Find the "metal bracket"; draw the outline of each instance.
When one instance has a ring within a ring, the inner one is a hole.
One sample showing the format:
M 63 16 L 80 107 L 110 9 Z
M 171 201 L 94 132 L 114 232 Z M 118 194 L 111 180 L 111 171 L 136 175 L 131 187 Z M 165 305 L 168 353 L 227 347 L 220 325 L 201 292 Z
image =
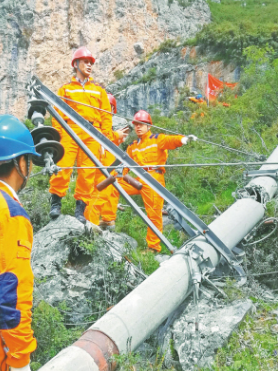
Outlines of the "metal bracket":
M 166 209 L 170 218 L 176 222 L 175 225 L 176 227 L 176 223 L 179 227 L 178 230 L 182 229 L 191 237 L 198 235 L 198 233 L 197 231 L 192 229 L 181 216 L 176 209 L 169 205 L 167 205 Z
M 188 261 L 191 277 L 193 285 L 193 292 L 194 302 L 196 306 L 198 304 L 199 296 L 199 287 L 201 283 L 201 281 L 202 275 L 197 261 L 198 257 L 198 254 L 197 256 L 191 251 L 193 250 L 189 250 L 188 253 Z M 196 256 L 196 260 L 195 258 Z
M 197 261 L 200 269 L 202 273 L 202 277 L 203 277 L 207 274 L 212 273 L 215 269 L 209 257 L 206 258 L 205 259 L 203 255 L 204 251 L 196 244 L 194 244 L 190 246 L 188 253 L 192 255 L 190 256 Z M 237 265 L 231 265 L 231 267 L 235 269 L 239 278 L 237 281 L 237 285 L 239 286 L 243 286 L 246 282 L 247 281 L 247 277 L 245 272 L 243 268 L 239 265 L 242 260 L 242 256 L 244 255 L 244 251 L 236 247 L 233 248 L 233 249 L 237 255 L 239 257 L 240 261 Z
M 208 283 L 218 292 L 224 297 L 227 298 L 227 297 L 226 293 L 214 284 L 209 278 L 204 275 L 202 275 L 202 278 Z
M 267 176 L 272 177 L 276 180 L 278 180 L 278 172 L 276 168 L 276 170 L 272 170 L 270 169 L 268 170 L 263 170 L 245 171 L 243 173 L 243 179 L 245 180 L 248 178 L 252 177 L 256 177 Z
M 191 256 L 197 261 L 202 273 L 203 274 L 207 273 L 211 273 L 215 269 L 209 257 L 205 258 L 204 257 L 203 255 L 204 251 L 198 245 L 194 244 L 193 244 L 191 248 Z

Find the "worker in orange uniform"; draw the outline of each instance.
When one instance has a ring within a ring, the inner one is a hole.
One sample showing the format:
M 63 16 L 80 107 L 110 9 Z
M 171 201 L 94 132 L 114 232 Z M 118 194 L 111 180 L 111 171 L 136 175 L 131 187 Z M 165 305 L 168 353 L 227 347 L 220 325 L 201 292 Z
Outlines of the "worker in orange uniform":
M 0 115 L 0 258 L 0 371 L 30 371 L 30 355 L 36 348 L 37 344 L 31 328 L 31 312 L 33 296 L 33 274 L 30 261 L 33 238 L 33 230 L 28 215 L 20 203 L 17 192 L 25 187 L 28 178 L 32 167 L 32 156 L 40 156 L 35 149 L 32 137 L 25 125 L 12 115 Z
M 107 179 L 100 170 L 96 170 L 95 181 L 95 185 L 90 202 L 84 214 L 85 218 L 94 224 L 102 226 L 102 219 L 100 222 L 100 215 L 110 218 L 112 207 L 112 203 L 111 196 L 112 198 L 113 185 L 109 186 L 102 191 L 101 192 L 97 190 L 96 186 L 104 180 Z M 105 150 L 101 156 L 101 163 L 105 166 L 110 166 L 115 160 L 115 156 L 110 153 L 109 151 Z M 115 97 L 109 93 L 108 98 L 110 103 L 112 115 L 117 113 L 117 105 Z M 117 126 L 121 125 L 122 129 L 128 130 L 127 123 L 126 119 L 121 119 L 120 124 L 117 119 Z M 119 145 L 123 140 L 125 138 L 115 141 L 115 144 Z M 109 226 L 113 228 L 116 222 L 112 221 Z M 128 134 L 125 130 L 125 136 Z M 114 116 L 113 118 L 113 126 L 114 124 Z
M 197 137 L 193 135 L 186 136 L 178 135 L 173 136 L 161 134 L 152 134 L 150 127 L 152 120 L 150 114 L 145 111 L 141 110 L 135 114 L 133 123 L 138 139 L 133 142 L 127 149 L 128 155 L 148 172 L 161 184 L 165 187 L 165 182 L 164 178 L 165 168 L 163 167 L 156 168 L 156 165 L 165 165 L 167 158 L 169 149 L 175 149 L 186 144 L 191 140 L 196 141 Z M 163 203 L 164 201 L 152 188 L 139 178 L 135 178 L 144 185 L 140 191 L 136 189 L 122 179 L 118 182 L 129 195 L 134 195 L 141 194 L 148 217 L 161 232 L 163 227 L 162 214 Z M 148 227 L 147 236 L 147 243 L 152 252 L 161 252 L 160 240 L 152 230 Z M 113 208 L 111 214 L 111 218 L 106 221 L 109 223 L 116 218 L 117 206 L 119 195 L 117 190 L 113 187 L 112 199 L 117 201 L 113 203 Z
M 112 141 L 121 140 L 125 136 L 124 131 L 120 130 L 112 132 L 112 119 L 111 114 L 89 107 L 76 103 L 77 102 L 84 103 L 91 106 L 99 108 L 105 111 L 110 111 L 110 104 L 105 90 L 100 86 L 94 82 L 90 76 L 95 60 L 90 51 L 85 47 L 80 47 L 73 55 L 71 65 L 75 68 L 76 76 L 72 77 L 71 82 L 62 86 L 58 92 L 58 96 L 64 98 L 65 102 Z M 78 173 L 74 197 L 76 200 L 75 216 L 80 222 L 85 223 L 84 211 L 91 198 L 94 187 L 95 179 L 95 169 L 78 169 Z M 77 160 L 77 167 L 95 167 L 94 163 L 89 159 L 70 136 L 66 133 L 54 118 L 52 124 L 59 132 L 61 136 L 61 143 L 65 150 L 65 155 L 57 165 L 61 167 L 72 167 Z M 50 218 L 57 218 L 61 213 L 61 200 L 66 194 L 70 180 L 72 169 L 64 169 L 57 174 L 52 176 L 50 180 L 51 205 Z M 58 111 L 61 116 L 96 157 L 100 159 L 102 150 L 101 145 L 59 110 Z

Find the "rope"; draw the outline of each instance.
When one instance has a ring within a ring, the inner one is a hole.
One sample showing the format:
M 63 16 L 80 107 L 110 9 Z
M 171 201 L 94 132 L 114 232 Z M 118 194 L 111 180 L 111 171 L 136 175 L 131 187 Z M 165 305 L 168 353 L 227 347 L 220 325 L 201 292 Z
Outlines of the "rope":
M 179 135 L 185 135 L 163 128 L 155 125 L 140 121 L 134 119 L 129 117 L 124 117 L 106 110 L 77 101 L 64 97 L 60 96 L 60 98 L 75 103 L 91 108 L 95 109 L 99 111 L 107 113 L 113 116 L 115 116 L 123 119 L 137 123 L 146 125 L 172 134 Z M 252 154 L 244 151 L 242 151 L 226 146 L 212 142 L 202 139 L 198 138 L 198 140 L 208 144 L 214 145 L 220 147 L 229 151 L 235 152 L 260 159 L 262 157 L 256 154 Z

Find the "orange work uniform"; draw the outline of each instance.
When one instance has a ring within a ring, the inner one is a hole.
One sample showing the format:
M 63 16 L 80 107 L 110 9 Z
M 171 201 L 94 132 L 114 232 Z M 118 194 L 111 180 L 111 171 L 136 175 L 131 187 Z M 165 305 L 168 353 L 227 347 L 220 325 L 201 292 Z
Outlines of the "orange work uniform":
M 108 111 L 112 110 L 105 89 L 93 82 L 93 78 L 89 78 L 83 86 L 74 76 L 70 83 L 66 84 L 59 89 L 58 94 L 59 96 L 90 105 Z M 61 143 L 64 147 L 65 151 L 65 156 L 56 164 L 61 167 L 72 167 L 77 160 L 77 167 L 94 167 L 95 165 L 84 153 L 70 136 L 66 133 L 54 118 L 51 125 L 59 131 L 61 138 Z M 112 116 L 108 113 L 65 100 L 66 103 L 70 106 L 84 118 L 111 140 L 115 141 L 119 139 L 119 134 L 112 131 Z M 95 178 L 95 169 L 78 169 L 78 174 L 74 198 L 77 200 L 81 200 L 88 205 L 94 188 Z M 66 116 L 62 112 L 58 111 L 61 116 L 96 157 L 100 160 L 101 154 L 101 145 Z M 72 169 L 61 170 L 57 175 L 53 175 L 50 180 L 50 187 L 49 192 L 64 198 L 69 185 Z
M 99 226 L 100 218 L 101 214 L 104 220 L 109 220 L 114 217 L 111 211 L 113 207 L 112 192 L 114 187 L 111 185 L 107 187 L 101 192 L 97 190 L 96 186 L 104 180 L 107 179 L 100 170 L 96 170 L 95 177 L 95 185 L 90 202 L 86 209 L 84 214 L 85 218 L 94 224 Z M 101 162 L 104 166 L 108 166 L 112 165 L 116 158 L 109 151 L 105 150 L 101 157 Z M 119 145 L 121 141 L 117 139 L 115 142 L 116 145 Z M 112 170 L 111 175 L 116 174 Z M 114 203 L 118 201 L 115 199 Z M 114 118 L 111 120 L 114 121 Z
M 10 189 L 0 181 L 0 371 L 7 371 L 9 367 L 20 368 L 30 364 L 30 355 L 36 348 L 37 344 L 31 328 L 31 312 L 33 296 L 33 274 L 30 261 L 33 238 L 33 230 L 27 213 L 14 196 Z
M 147 171 L 161 184 L 165 187 L 165 182 L 164 178 L 165 168 L 154 169 L 154 165 L 163 165 L 166 163 L 168 155 L 168 149 L 174 149 L 182 146 L 181 139 L 184 137 L 180 135 L 172 136 L 161 134 L 153 134 L 149 131 L 129 146 L 127 150 L 128 155 L 141 166 L 144 166 Z M 139 178 L 135 178 L 144 185 L 140 191 L 130 185 L 122 179 L 118 182 L 129 195 L 134 195 L 141 194 L 148 217 L 161 232 L 163 228 L 162 213 L 163 204 L 164 200 L 152 188 Z M 159 252 L 161 251 L 160 240 L 152 230 L 148 227 L 147 236 L 147 242 L 149 247 Z M 113 203 L 111 213 L 111 219 L 107 220 L 108 221 L 115 220 L 119 195 L 118 191 L 114 187 L 111 199 Z
M 99 226 L 100 215 L 106 216 L 113 218 L 113 213 L 111 212 L 112 208 L 111 200 L 113 188 L 113 185 L 110 185 L 101 192 L 97 190 L 96 186 L 104 180 L 107 179 L 100 170 L 96 170 L 95 179 L 95 185 L 90 202 L 86 209 L 84 214 L 85 218 L 94 224 Z M 105 150 L 105 153 L 101 157 L 101 163 L 105 166 L 109 166 L 115 161 L 115 157 L 109 151 Z M 112 175 L 115 173 L 113 172 L 110 174 Z

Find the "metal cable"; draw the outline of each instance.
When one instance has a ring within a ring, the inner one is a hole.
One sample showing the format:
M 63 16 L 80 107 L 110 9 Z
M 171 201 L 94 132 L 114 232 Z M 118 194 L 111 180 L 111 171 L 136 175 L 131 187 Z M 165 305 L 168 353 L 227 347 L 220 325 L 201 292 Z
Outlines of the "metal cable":
M 249 243 L 249 242 L 245 244 L 242 243 L 243 246 L 250 246 L 261 242 L 265 240 L 271 236 L 277 229 L 278 225 L 278 219 L 270 217 L 261 222 L 257 227 L 256 225 L 256 232 L 263 224 L 264 226 L 265 222 L 270 220 L 274 222 L 275 226 L 273 230 L 266 236 L 256 241 Z M 249 232 L 252 233 L 252 232 L 253 231 Z
M 278 162 L 246 162 L 242 161 L 244 162 L 218 163 L 211 163 L 189 164 L 174 164 L 156 165 L 146 166 L 148 165 L 140 166 L 142 165 L 132 166 L 125 166 L 130 169 L 135 168 L 153 168 L 154 171 L 156 167 L 157 168 L 166 167 L 166 168 L 181 167 L 187 167 L 192 168 L 197 167 L 201 167 L 234 166 L 241 166 L 246 165 L 244 166 L 269 165 L 278 165 Z M 61 167 L 59 168 L 63 170 L 70 169 L 116 169 L 119 167 L 117 166 L 103 166 L 99 167 L 95 166 L 89 167 L 80 167 L 74 166 L 72 167 Z M 38 175 L 42 175 L 44 173 L 41 171 L 32 175 L 29 177 L 33 177 Z
M 144 122 L 136 120 L 132 118 L 128 117 L 124 117 L 106 110 L 77 101 L 64 97 L 60 96 L 61 99 L 75 103 L 91 108 L 95 109 L 99 111 L 107 113 L 113 116 L 114 116 L 133 122 L 146 125 L 172 134 L 179 135 L 185 135 L 158 126 Z M 252 154 L 244 151 L 242 151 L 226 146 L 212 142 L 202 139 L 198 138 L 198 140 L 208 144 L 213 145 L 220 147 L 229 151 L 235 152 L 249 156 L 254 157 L 258 159 L 260 158 L 260 156 L 256 154 Z

